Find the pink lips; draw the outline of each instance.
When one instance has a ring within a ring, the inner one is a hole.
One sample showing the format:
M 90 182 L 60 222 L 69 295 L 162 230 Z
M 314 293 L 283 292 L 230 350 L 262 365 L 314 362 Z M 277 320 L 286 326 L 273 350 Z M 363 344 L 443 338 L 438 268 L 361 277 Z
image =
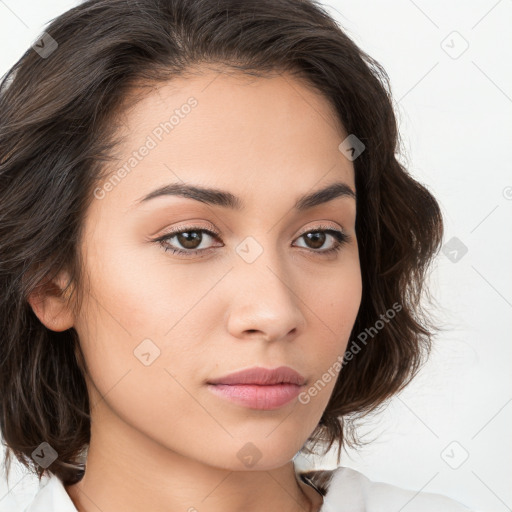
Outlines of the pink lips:
M 306 379 L 296 371 L 286 366 L 281 367 L 271 370 L 260 367 L 255 367 L 230 374 L 226 376 L 208 381 L 208 389 L 216 395 L 236 403 L 253 409 L 270 410 L 281 407 L 297 397 Z

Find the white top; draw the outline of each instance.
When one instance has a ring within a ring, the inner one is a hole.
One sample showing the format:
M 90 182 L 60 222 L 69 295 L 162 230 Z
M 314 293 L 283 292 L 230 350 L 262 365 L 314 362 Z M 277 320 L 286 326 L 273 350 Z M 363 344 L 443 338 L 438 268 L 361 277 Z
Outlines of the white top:
M 472 512 L 468 508 L 456 501 L 438 494 L 408 490 L 388 484 L 377 482 L 373 482 L 359 472 L 346 467 L 337 467 L 333 472 L 320 512 L 396 512 L 401 509 L 405 512 Z M 30 504 L 22 512 L 78 512 L 60 479 L 55 475 L 51 474 L 41 486 Z

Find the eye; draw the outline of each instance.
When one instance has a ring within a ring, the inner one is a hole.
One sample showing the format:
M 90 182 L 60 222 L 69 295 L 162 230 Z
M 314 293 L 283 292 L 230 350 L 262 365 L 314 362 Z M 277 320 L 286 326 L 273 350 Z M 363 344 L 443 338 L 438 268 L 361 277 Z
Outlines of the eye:
M 203 253 L 204 254 L 216 248 L 214 247 L 201 247 L 204 241 L 208 242 L 208 238 L 215 238 L 220 240 L 219 233 L 197 226 L 175 228 L 153 241 L 162 245 L 164 250 L 179 255 L 192 256 Z M 303 238 L 310 246 L 305 248 L 321 255 L 325 255 L 334 253 L 340 250 L 344 244 L 350 241 L 350 237 L 343 232 L 326 226 L 319 226 L 316 228 L 303 232 L 297 239 Z M 322 250 L 317 250 L 325 244 L 330 236 L 333 240 L 330 248 Z M 174 238 L 182 248 L 175 247 L 171 242 Z
M 189 227 L 180 227 L 172 230 L 154 241 L 159 243 L 163 247 L 165 251 L 169 251 L 174 254 L 178 254 L 190 256 L 200 253 L 208 252 L 213 248 L 200 248 L 205 238 L 203 234 L 204 232 L 206 234 L 206 238 L 219 238 L 219 233 L 196 226 L 191 226 Z M 174 238 L 185 249 L 174 248 L 169 242 Z
M 327 226 L 319 226 L 311 231 L 311 229 L 301 234 L 297 239 L 303 238 L 316 249 L 324 245 L 329 236 L 334 239 L 334 242 L 330 248 L 321 251 L 315 250 L 312 252 L 317 252 L 323 255 L 327 255 L 340 251 L 343 245 L 349 242 L 350 238 L 347 234 L 339 230 L 334 229 Z

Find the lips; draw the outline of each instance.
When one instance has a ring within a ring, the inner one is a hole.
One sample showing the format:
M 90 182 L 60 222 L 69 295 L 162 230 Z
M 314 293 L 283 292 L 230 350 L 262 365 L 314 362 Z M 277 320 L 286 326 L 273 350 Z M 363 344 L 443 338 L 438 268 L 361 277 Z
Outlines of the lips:
M 216 396 L 242 407 L 260 410 L 276 410 L 292 402 L 299 394 L 306 380 L 303 376 L 288 366 L 282 366 L 275 369 L 268 369 L 260 367 L 256 367 L 240 371 L 215 379 L 208 381 L 208 390 Z
M 208 383 L 215 385 L 219 384 L 228 385 L 261 385 L 292 384 L 300 386 L 304 385 L 306 379 L 298 372 L 287 366 L 283 366 L 273 369 L 268 369 L 261 367 L 255 367 L 235 372 L 216 379 L 209 380 Z

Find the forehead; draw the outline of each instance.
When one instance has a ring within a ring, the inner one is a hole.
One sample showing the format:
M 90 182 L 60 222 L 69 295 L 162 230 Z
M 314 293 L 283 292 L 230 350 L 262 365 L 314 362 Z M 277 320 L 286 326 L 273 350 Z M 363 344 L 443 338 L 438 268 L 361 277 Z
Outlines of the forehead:
M 214 115 L 218 121 L 230 121 L 235 125 L 244 118 L 251 117 L 254 122 L 261 119 L 262 115 L 266 116 L 271 127 L 273 117 L 279 122 L 286 115 L 288 119 L 317 121 L 317 117 L 323 118 L 325 128 L 337 131 L 340 136 L 346 134 L 334 109 L 328 98 L 305 79 L 286 71 L 277 71 L 256 75 L 234 70 L 220 65 L 215 67 L 197 66 L 186 71 L 181 75 L 165 82 L 135 86 L 125 98 L 124 107 L 120 113 L 123 124 L 129 131 L 133 125 L 157 115 L 161 121 L 165 114 L 182 105 L 190 96 L 194 96 L 200 105 L 203 115 Z
M 110 177 L 124 167 L 123 177 L 109 196 L 123 201 L 127 207 L 135 200 L 156 187 L 178 182 L 191 182 L 231 190 L 237 195 L 261 193 L 269 197 L 271 190 L 278 190 L 281 197 L 288 194 L 295 197 L 318 185 L 342 180 L 354 189 L 353 164 L 337 149 L 346 134 L 335 112 L 327 99 L 311 86 L 286 73 L 260 77 L 209 70 L 153 86 L 134 89 L 120 118 L 121 124 L 118 133 L 124 139 L 117 151 L 118 160 L 109 169 Z

